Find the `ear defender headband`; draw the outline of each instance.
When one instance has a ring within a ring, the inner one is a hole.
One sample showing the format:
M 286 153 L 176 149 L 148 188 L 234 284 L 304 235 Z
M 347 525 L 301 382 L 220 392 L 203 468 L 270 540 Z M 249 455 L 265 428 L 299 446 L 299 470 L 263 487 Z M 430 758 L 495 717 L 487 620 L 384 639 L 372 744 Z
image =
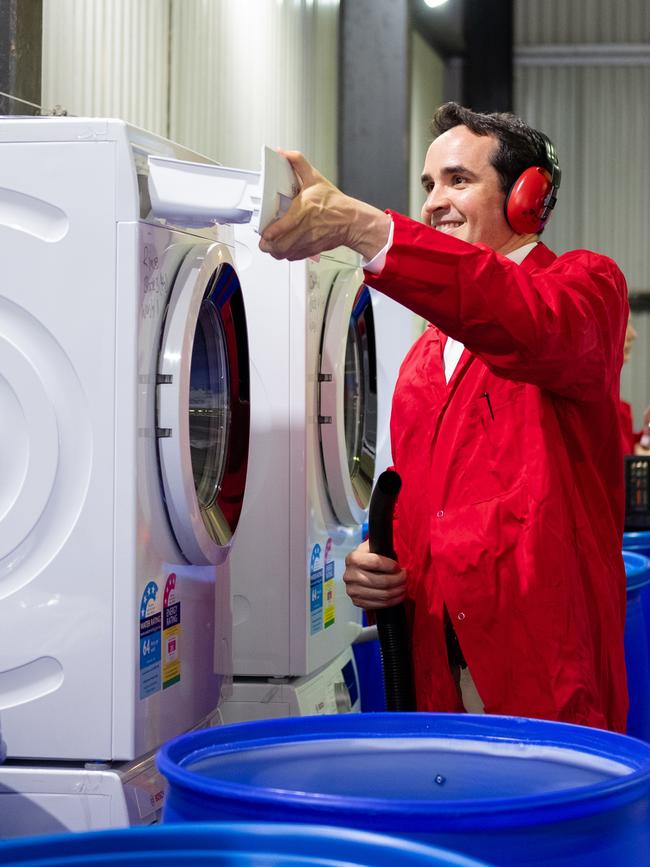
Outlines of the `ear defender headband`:
M 529 167 L 519 176 L 512 186 L 505 200 L 504 207 L 507 222 L 515 232 L 522 235 L 539 233 L 544 227 L 556 202 L 561 179 L 561 172 L 555 148 L 549 138 L 539 131 L 534 131 L 534 135 L 544 147 L 548 164 L 552 170 L 538 166 Z

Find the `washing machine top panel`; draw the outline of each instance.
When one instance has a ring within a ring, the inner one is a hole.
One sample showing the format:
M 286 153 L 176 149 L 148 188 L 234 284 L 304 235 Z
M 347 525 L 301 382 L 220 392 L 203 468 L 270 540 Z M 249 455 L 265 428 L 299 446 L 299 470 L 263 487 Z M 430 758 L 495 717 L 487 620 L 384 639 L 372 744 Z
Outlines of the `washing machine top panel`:
M 232 243 L 232 229 L 225 235 L 223 230 L 232 219 L 231 192 L 226 184 L 204 188 L 200 181 L 201 174 L 207 169 L 218 167 L 216 161 L 155 134 L 131 125 L 120 119 L 103 118 L 37 117 L 4 118 L 0 126 L 0 142 L 29 143 L 112 143 L 117 145 L 115 179 L 116 177 L 115 216 L 117 222 L 140 220 L 182 229 L 206 237 Z M 176 212 L 166 212 L 162 206 L 156 214 L 152 205 L 150 190 L 150 157 L 184 169 L 184 185 L 175 202 Z M 215 195 L 210 204 L 210 217 L 201 219 L 207 193 Z M 253 185 L 259 178 L 259 173 L 244 173 Z
M 157 135 L 131 125 L 120 119 L 104 118 L 38 117 L 4 119 L 0 126 L 0 142 L 33 143 L 117 143 L 116 178 L 116 221 L 130 221 L 148 217 L 143 206 L 141 191 L 137 179 L 138 175 L 145 176 L 148 156 L 155 155 L 196 163 L 215 163 L 206 157 Z

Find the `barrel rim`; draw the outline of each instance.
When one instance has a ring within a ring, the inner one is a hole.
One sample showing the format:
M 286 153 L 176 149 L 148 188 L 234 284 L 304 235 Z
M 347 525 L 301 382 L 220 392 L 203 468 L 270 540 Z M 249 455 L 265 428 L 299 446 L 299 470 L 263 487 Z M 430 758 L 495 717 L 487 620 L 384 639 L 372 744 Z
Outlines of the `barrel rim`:
M 265 853 L 261 847 L 257 854 L 284 854 L 296 854 L 296 842 L 313 847 L 316 841 L 328 844 L 327 857 L 346 857 L 346 862 L 354 863 L 350 858 L 360 858 L 379 853 L 398 856 L 400 864 L 413 865 L 443 863 L 449 867 L 489 867 L 483 862 L 463 853 L 439 846 L 366 830 L 307 823 L 293 824 L 285 822 L 240 821 L 230 822 L 172 823 L 162 825 L 93 831 L 69 835 L 54 834 L 11 840 L 0 840 L 2 863 L 7 865 L 32 862 L 62 864 L 64 857 L 79 865 L 83 856 L 105 851 L 119 864 L 122 856 L 145 852 L 187 856 L 218 852 L 228 854 L 255 849 L 251 842 L 253 837 L 270 851 Z
M 409 825 L 414 831 L 429 828 L 432 820 L 450 830 L 483 827 L 487 818 L 493 827 L 511 827 L 580 818 L 630 803 L 639 796 L 639 790 L 650 793 L 650 744 L 618 733 L 571 724 L 515 717 L 460 714 L 394 713 L 372 713 L 373 725 L 361 715 L 284 718 L 233 724 L 183 735 L 163 745 L 157 756 L 158 768 L 168 781 L 192 796 L 196 791 L 235 803 L 269 809 L 280 804 L 289 817 L 309 813 L 326 818 L 344 812 L 349 827 L 380 827 L 385 830 L 402 829 L 405 814 L 409 817 Z M 555 747 L 580 751 L 629 766 L 631 773 L 619 778 L 558 792 L 478 800 L 431 801 L 331 795 L 220 781 L 201 776 L 187 769 L 185 765 L 207 756 L 292 742 L 341 739 L 347 736 L 379 739 L 389 737 L 438 737 L 516 743 L 526 737 L 526 745 Z

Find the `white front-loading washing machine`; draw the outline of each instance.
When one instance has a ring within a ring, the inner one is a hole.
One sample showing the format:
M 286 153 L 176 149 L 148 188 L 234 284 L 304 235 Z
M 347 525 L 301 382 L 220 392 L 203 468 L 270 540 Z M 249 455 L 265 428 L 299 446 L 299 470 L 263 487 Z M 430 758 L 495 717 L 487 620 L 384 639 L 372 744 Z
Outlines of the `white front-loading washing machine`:
M 259 252 L 257 236 L 250 226 L 235 226 L 236 249 L 249 326 L 251 370 L 251 444 L 247 486 L 236 545 L 226 563 L 233 594 L 233 641 L 234 693 L 223 709 L 226 719 L 257 718 L 281 711 L 310 713 L 359 708 L 356 673 L 349 644 L 359 629 L 360 611 L 352 605 L 342 580 L 346 555 L 360 543 L 375 474 L 377 434 L 377 365 L 372 303 L 356 255 L 343 248 L 322 255 L 318 261 L 288 263 Z M 286 699 L 293 683 L 298 692 Z M 350 701 L 339 700 L 347 689 Z
M 216 717 L 224 676 L 230 673 L 230 590 L 221 564 L 228 552 L 243 502 L 249 443 L 249 358 L 244 306 L 234 258 L 232 226 L 182 229 L 151 215 L 149 165 L 156 155 L 195 165 L 205 158 L 114 119 L 17 118 L 0 120 L 0 246 L 4 268 L 0 289 L 0 562 L 0 710 L 9 759 L 0 769 L 0 821 L 16 811 L 6 798 L 43 786 L 38 770 L 65 762 L 70 779 L 61 786 L 74 797 L 93 791 L 92 773 L 124 773 L 139 792 L 132 768 L 141 767 L 140 820 L 149 822 L 159 807 L 162 788 L 150 755 L 164 740 Z M 85 800 L 78 814 L 90 816 Z

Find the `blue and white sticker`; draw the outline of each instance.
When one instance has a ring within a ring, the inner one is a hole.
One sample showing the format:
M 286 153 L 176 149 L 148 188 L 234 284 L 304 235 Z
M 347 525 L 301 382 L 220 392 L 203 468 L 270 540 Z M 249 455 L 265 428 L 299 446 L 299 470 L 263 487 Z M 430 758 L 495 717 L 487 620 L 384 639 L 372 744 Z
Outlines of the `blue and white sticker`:
M 321 547 L 317 542 L 312 549 L 310 560 L 310 632 L 312 635 L 317 633 L 323 629 L 323 569 L 321 565 Z
M 161 688 L 161 643 L 162 615 L 160 609 L 159 588 L 157 583 L 152 580 L 147 583 L 141 599 L 139 627 L 140 645 L 139 663 L 140 677 L 140 699 L 144 699 L 158 692 Z

